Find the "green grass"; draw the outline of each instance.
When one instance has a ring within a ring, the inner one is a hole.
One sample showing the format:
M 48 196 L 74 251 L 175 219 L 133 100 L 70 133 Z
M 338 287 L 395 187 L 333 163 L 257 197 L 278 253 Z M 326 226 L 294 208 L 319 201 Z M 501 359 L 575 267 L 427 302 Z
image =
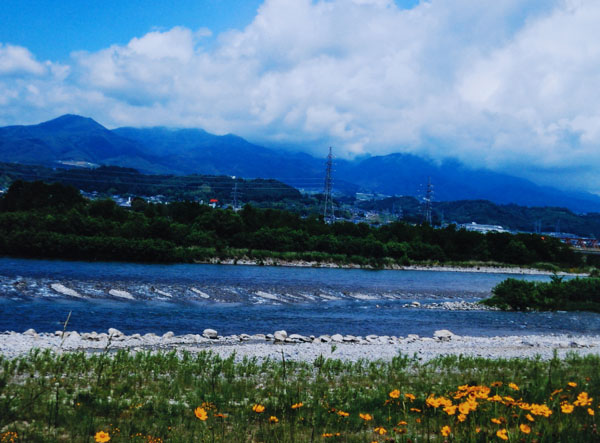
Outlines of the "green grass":
M 112 354 L 54 353 L 34 351 L 26 356 L 14 359 L 0 358 L 0 442 L 91 442 L 99 431 L 109 433 L 112 442 L 195 442 L 282 442 L 327 441 L 350 442 L 398 442 L 445 441 L 468 442 L 500 441 L 495 432 L 505 428 L 510 441 L 541 442 L 599 442 L 594 416 L 589 414 L 588 408 L 600 414 L 600 356 L 545 360 L 534 359 L 494 360 L 454 357 L 443 357 L 424 363 L 415 358 L 399 356 L 389 362 L 344 362 L 321 357 L 311 363 L 248 359 L 236 362 L 234 357 L 224 359 L 208 352 L 191 355 L 116 352 Z M 481 386 L 488 399 L 500 394 L 500 400 L 476 399 L 477 408 L 466 415 L 464 422 L 459 421 L 459 410 L 450 416 L 441 406 L 435 407 L 429 396 L 443 397 L 455 405 L 463 404 L 468 397 L 456 398 L 460 385 Z M 574 403 L 581 391 L 593 398 L 591 405 L 576 406 L 571 414 L 561 412 L 560 402 Z M 545 404 L 553 413 L 548 417 L 533 414 L 523 402 Z M 208 415 L 205 421 L 198 419 L 193 411 L 201 406 Z M 531 427 L 531 434 L 525 434 L 518 428 L 523 423 Z M 443 426 L 450 426 L 449 437 L 441 436 Z M 263 413 L 253 411 L 253 405 L 264 405 Z M 371 414 L 372 420 L 363 420 L 359 414 Z M 391 398 L 389 393 L 400 390 L 398 398 Z M 374 432 L 384 427 L 386 434 Z M 514 382 L 520 390 L 508 387 Z M 491 423 L 492 418 L 500 420 L 500 424 Z M 532 413 L 533 423 L 525 417 Z M 277 423 L 271 422 L 270 417 L 277 417 Z

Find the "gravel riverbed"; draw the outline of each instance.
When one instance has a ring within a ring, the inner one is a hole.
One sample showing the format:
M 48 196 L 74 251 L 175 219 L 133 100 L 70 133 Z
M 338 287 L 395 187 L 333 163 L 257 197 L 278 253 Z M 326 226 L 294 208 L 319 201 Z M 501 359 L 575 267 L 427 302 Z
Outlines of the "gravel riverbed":
M 235 353 L 236 358 L 251 357 L 277 359 L 285 358 L 295 360 L 312 361 L 321 355 L 325 357 L 350 361 L 365 360 L 389 360 L 400 354 L 411 356 L 415 355 L 421 360 L 426 361 L 442 355 L 458 355 L 491 358 L 530 358 L 538 356 L 544 359 L 552 358 L 555 352 L 560 357 L 565 357 L 569 352 L 581 355 L 600 354 L 600 336 L 580 335 L 534 335 L 491 337 L 458 336 L 447 330 L 437 330 L 432 337 L 421 337 L 417 335 L 409 335 L 405 337 L 370 335 L 366 337 L 336 334 L 316 336 L 305 336 L 279 331 L 267 334 L 220 336 L 216 330 L 206 329 L 199 334 L 176 335 L 169 331 L 161 336 L 152 333 L 126 335 L 112 328 L 105 332 L 78 333 L 74 331 L 49 333 L 38 333 L 31 329 L 22 333 L 7 331 L 0 334 L 0 354 L 9 358 L 23 355 L 34 349 L 47 349 L 57 352 L 84 351 L 90 353 L 113 352 L 119 349 L 128 349 L 134 352 L 145 351 L 188 351 L 192 353 L 211 351 L 225 358 Z

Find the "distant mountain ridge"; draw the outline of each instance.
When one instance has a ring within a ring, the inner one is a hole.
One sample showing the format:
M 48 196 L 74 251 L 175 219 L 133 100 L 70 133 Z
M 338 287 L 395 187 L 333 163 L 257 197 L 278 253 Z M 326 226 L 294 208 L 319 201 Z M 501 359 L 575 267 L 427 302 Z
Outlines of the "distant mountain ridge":
M 247 178 L 276 178 L 298 188 L 318 190 L 323 187 L 325 160 L 307 154 L 275 150 L 253 144 L 235 135 L 218 136 L 200 129 L 136 128 L 125 127 L 109 130 L 92 119 L 74 115 L 64 115 L 48 122 L 27 126 L 11 126 L 0 128 L 0 161 L 56 166 L 58 161 L 78 161 L 134 168 L 146 173 L 173 174 L 205 174 L 237 176 Z M 473 199 L 486 199 L 499 204 L 511 203 L 529 206 L 562 206 L 577 212 L 600 212 L 600 197 L 589 193 L 565 191 L 537 185 L 527 180 L 487 170 L 473 170 L 456 161 L 446 161 L 439 165 L 429 160 L 408 154 L 397 153 L 354 160 L 335 160 L 334 190 L 351 193 L 359 190 L 390 195 L 416 195 L 429 176 L 435 187 L 435 200 L 442 201 Z

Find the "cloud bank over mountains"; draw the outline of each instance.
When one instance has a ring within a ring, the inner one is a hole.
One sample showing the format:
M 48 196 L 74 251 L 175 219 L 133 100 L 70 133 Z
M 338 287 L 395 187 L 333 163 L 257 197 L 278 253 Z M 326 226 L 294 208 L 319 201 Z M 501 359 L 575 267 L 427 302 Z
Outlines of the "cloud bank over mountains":
M 210 29 L 175 28 L 155 31 L 131 39 L 126 45 L 114 45 L 96 52 L 73 52 L 68 62 L 40 61 L 27 48 L 0 43 L 0 125 L 38 122 L 66 113 L 88 115 L 108 126 L 152 126 L 200 127 L 214 133 L 234 133 L 264 144 L 299 146 L 323 153 L 327 144 L 334 144 L 339 156 L 409 152 L 439 159 L 453 157 L 475 167 L 488 167 L 521 175 L 547 184 L 573 186 L 600 193 L 600 177 L 594 172 L 600 165 L 600 2 L 593 0 L 501 0 L 486 3 L 479 0 L 425 0 L 410 9 L 403 9 L 391 0 L 265 0 L 248 27 L 211 36 Z

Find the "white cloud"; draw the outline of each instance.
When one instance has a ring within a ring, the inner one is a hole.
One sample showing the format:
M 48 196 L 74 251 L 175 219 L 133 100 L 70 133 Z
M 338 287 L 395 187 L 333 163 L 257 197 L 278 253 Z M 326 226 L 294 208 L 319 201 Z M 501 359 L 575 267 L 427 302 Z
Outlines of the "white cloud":
M 392 0 L 265 0 L 253 21 L 246 28 L 217 35 L 213 43 L 205 45 L 208 29 L 192 30 L 179 27 L 134 38 L 126 45 L 115 45 L 100 51 L 73 53 L 71 66 L 39 63 L 26 48 L 0 45 L 0 74 L 11 75 L 0 83 L 0 122 L 10 123 L 49 118 L 64 110 L 92 116 L 106 125 L 154 125 L 195 126 L 219 133 L 232 132 L 263 143 L 302 144 L 322 154 L 324 145 L 332 143 L 339 154 L 413 152 L 439 158 L 456 157 L 473 165 L 507 169 L 518 167 L 518 173 L 556 185 L 554 172 L 560 170 L 566 185 L 579 185 L 600 191 L 600 179 L 592 172 L 600 166 L 600 88 L 596 87 L 600 76 L 600 3 L 594 0 L 499 0 L 491 3 L 478 0 L 429 0 L 407 10 L 398 8 Z
M 18 46 L 8 44 L 4 45 L 0 42 L 0 75 L 25 75 L 29 74 L 38 75 L 42 75 L 46 73 L 47 67 L 43 64 L 37 61 L 28 49 Z

